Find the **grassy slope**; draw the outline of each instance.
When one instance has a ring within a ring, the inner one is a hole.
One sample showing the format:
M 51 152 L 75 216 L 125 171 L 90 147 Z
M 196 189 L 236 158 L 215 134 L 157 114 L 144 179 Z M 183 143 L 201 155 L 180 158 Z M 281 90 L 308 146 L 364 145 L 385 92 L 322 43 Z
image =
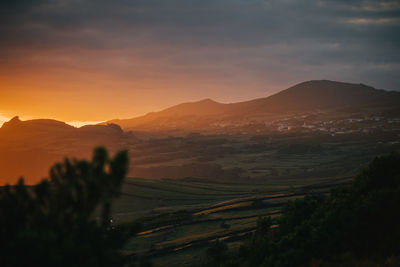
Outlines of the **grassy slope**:
M 114 204 L 114 218 L 117 223 L 139 218 L 143 223 L 143 231 L 137 237 L 133 238 L 126 248 L 126 253 L 150 256 L 155 266 L 175 266 L 192 262 L 202 256 L 205 248 L 209 243 L 217 238 L 224 240 L 232 247 L 237 246 L 237 240 L 243 239 L 255 229 L 257 217 L 269 215 L 273 217 L 279 215 L 279 208 L 290 199 L 303 196 L 305 192 L 325 192 L 327 188 L 335 184 L 347 181 L 346 177 L 301 179 L 296 181 L 282 178 L 253 183 L 241 182 L 218 182 L 198 179 L 176 180 L 169 180 L 127 179 L 123 189 L 123 196 Z

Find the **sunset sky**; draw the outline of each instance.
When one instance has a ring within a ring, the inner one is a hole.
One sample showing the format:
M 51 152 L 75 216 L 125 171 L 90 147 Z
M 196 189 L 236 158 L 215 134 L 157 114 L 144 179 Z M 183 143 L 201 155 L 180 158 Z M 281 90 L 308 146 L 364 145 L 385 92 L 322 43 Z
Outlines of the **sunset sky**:
M 0 123 L 17 114 L 24 118 L 52 118 L 67 121 L 99 121 L 116 118 L 127 118 L 158 110 L 182 102 L 210 98 L 222 102 L 233 102 L 266 96 L 300 82 L 313 79 L 326 79 L 368 84 L 377 88 L 400 91 L 400 1 L 353 1 L 243 0 L 10 0 L 1 0 L 0 6 Z

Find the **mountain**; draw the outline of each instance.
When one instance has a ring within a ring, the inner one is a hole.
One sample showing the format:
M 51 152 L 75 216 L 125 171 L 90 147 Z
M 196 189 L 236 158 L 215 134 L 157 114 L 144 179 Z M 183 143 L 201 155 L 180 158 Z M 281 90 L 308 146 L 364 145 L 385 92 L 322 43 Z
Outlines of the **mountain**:
M 120 150 L 125 148 L 125 144 L 135 139 L 132 133 L 124 132 L 119 126 L 114 124 L 104 125 L 90 125 L 77 128 L 60 121 L 45 119 L 22 121 L 16 116 L 0 128 L 0 185 L 9 182 L 14 182 L 20 176 L 25 176 L 27 183 L 34 183 L 46 176 L 49 168 L 54 162 L 62 160 L 66 155 L 81 158 L 90 156 L 94 147 L 101 145 L 106 146 L 112 151 Z
M 216 160 L 219 155 L 228 156 L 236 150 L 241 151 L 246 148 L 250 151 L 258 151 L 259 147 L 246 146 L 240 147 L 225 145 L 225 137 L 238 134 L 260 138 L 260 142 L 270 142 L 274 138 L 287 133 L 290 138 L 297 134 L 304 136 L 330 138 L 338 132 L 338 138 L 345 132 L 351 133 L 365 133 L 366 137 L 375 132 L 380 142 L 384 136 L 391 143 L 396 143 L 398 136 L 392 129 L 397 129 L 395 123 L 400 120 L 400 93 L 380 90 L 361 84 L 353 84 L 329 81 L 310 81 L 296 85 L 271 96 L 243 102 L 225 104 L 206 99 L 200 101 L 180 104 L 158 112 L 150 113 L 144 116 L 126 120 L 114 120 L 98 125 L 89 125 L 77 128 L 60 121 L 45 119 L 22 121 L 16 116 L 0 128 L 0 184 L 14 183 L 19 176 L 24 176 L 30 185 L 45 177 L 51 165 L 67 156 L 81 158 L 89 158 L 93 148 L 100 145 L 107 147 L 111 153 L 123 149 L 128 149 L 133 157 L 130 175 L 138 177 L 158 178 L 162 177 L 203 176 L 212 177 L 216 175 L 233 177 L 232 173 L 226 171 Z M 320 148 L 302 144 L 295 146 L 283 146 L 279 153 L 289 154 L 298 151 L 320 150 Z M 355 125 L 348 118 L 363 118 L 359 124 Z M 375 115 L 393 114 L 380 121 Z M 188 134 L 193 132 L 207 133 L 204 135 Z M 213 134 L 227 134 L 224 138 Z M 143 134 L 146 138 L 138 139 L 139 134 Z M 359 138 L 357 134 L 353 134 L 350 138 Z M 157 138 L 171 134 L 170 138 Z M 126 130 L 134 130 L 134 135 Z M 147 139 L 156 135 L 157 139 Z M 186 138 L 178 137 L 185 134 Z
M 356 113 L 368 110 L 374 112 L 393 109 L 397 109 L 400 102 L 400 92 L 392 92 L 381 90 L 362 84 L 355 84 L 324 80 L 314 80 L 298 84 L 271 96 L 243 102 L 225 104 L 216 102 L 210 99 L 180 104 L 158 112 L 149 113 L 143 116 L 130 119 L 118 120 L 112 120 L 105 123 L 115 123 L 126 129 L 137 131 L 165 131 L 184 130 L 188 131 L 201 130 L 211 130 L 222 125 L 243 125 L 256 122 L 264 122 L 290 115 L 317 112 L 338 112 L 342 110 L 351 111 Z
M 184 103 L 168 108 L 159 112 L 151 112 L 143 116 L 130 119 L 121 120 L 117 119 L 108 121 L 102 124 L 112 123 L 120 125 L 124 129 L 129 129 L 137 127 L 155 126 L 166 127 L 171 124 L 178 125 L 182 124 L 182 126 L 189 124 L 199 124 L 199 121 L 188 121 L 196 118 L 204 120 L 208 118 L 211 119 L 216 116 L 227 114 L 234 111 L 233 108 L 234 108 L 233 104 L 224 104 L 216 102 L 210 99 L 205 99 L 200 101 Z
M 362 84 L 355 84 L 331 81 L 323 80 L 315 80 L 301 83 L 289 88 L 269 97 L 254 100 L 246 103 L 253 105 L 256 109 L 271 112 L 307 112 L 316 110 L 331 109 L 331 108 L 338 109 L 345 107 L 358 107 L 376 105 L 380 106 L 391 105 L 395 105 L 400 98 L 400 92 L 390 92 L 382 90 L 378 90 L 372 87 Z

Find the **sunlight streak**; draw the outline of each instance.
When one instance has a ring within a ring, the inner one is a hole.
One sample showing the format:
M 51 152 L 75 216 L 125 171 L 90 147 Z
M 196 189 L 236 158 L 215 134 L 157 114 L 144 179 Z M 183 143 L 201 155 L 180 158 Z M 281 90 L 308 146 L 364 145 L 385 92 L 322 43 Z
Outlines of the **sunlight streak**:
M 103 122 L 105 121 L 68 121 L 70 122 L 65 122 L 68 124 L 75 127 L 79 128 L 86 125 L 95 125 Z
M 2 115 L 1 113 L 0 116 L 0 127 L 2 127 L 2 125 L 6 122 L 10 120 L 10 118 Z

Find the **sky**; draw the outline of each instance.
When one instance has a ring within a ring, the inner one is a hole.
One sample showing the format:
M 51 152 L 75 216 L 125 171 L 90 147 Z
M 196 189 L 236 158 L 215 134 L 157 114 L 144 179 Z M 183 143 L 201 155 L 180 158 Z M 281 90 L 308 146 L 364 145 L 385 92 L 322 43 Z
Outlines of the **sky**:
M 1 0 L 0 6 L 0 123 L 16 115 L 26 118 L 52 118 L 75 123 L 94 122 L 117 118 L 128 118 L 159 110 L 178 103 L 210 98 L 223 103 L 242 101 L 270 95 L 300 82 L 317 79 L 325 79 L 366 84 L 379 88 L 391 90 L 400 90 L 400 1 L 322 0 L 120 0 Z

